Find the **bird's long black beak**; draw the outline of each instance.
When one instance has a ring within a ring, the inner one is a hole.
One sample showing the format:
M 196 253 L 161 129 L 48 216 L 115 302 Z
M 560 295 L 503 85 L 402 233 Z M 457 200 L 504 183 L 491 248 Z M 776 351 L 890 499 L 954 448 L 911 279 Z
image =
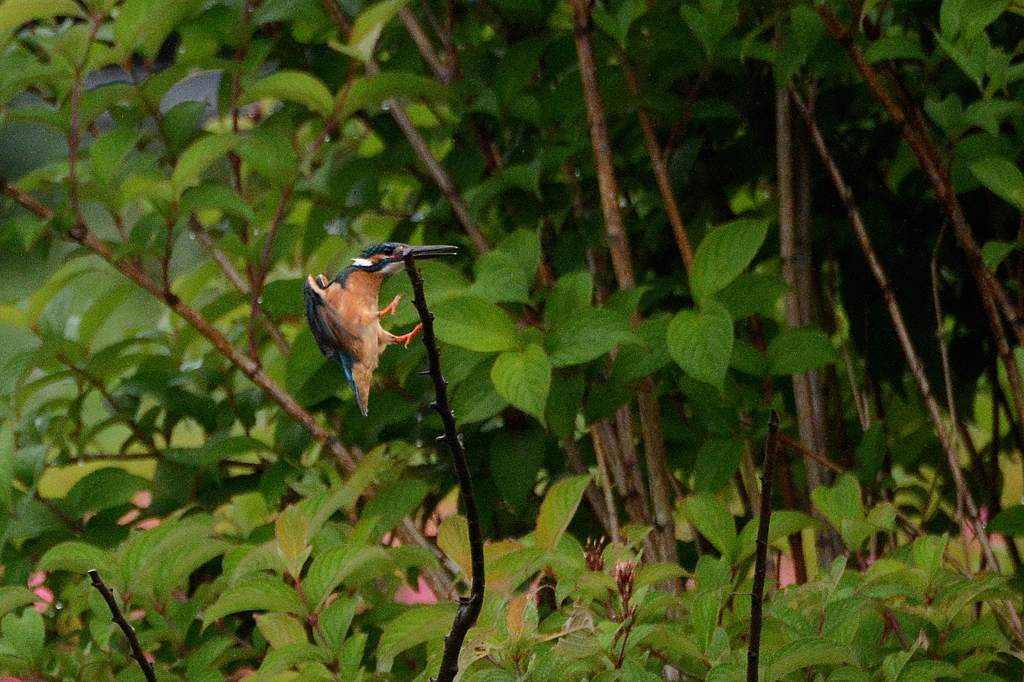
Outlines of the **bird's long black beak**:
M 451 256 L 457 255 L 458 247 L 451 245 L 425 245 L 423 246 L 410 246 L 403 257 L 412 257 L 417 260 Z

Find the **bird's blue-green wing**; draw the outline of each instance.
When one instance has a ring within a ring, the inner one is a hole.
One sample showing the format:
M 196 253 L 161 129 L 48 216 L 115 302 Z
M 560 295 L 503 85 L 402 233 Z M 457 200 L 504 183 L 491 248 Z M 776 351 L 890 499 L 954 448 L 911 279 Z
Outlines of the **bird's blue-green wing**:
M 367 407 L 363 403 L 353 377 L 354 353 L 353 344 L 356 340 L 354 336 L 345 332 L 344 328 L 337 324 L 331 324 L 330 316 L 334 315 L 317 291 L 313 289 L 307 281 L 304 288 L 304 294 L 307 320 L 315 340 L 324 356 L 339 363 L 343 369 L 348 384 L 356 399 L 357 405 L 364 416 L 368 414 Z M 339 334 L 334 330 L 340 330 Z

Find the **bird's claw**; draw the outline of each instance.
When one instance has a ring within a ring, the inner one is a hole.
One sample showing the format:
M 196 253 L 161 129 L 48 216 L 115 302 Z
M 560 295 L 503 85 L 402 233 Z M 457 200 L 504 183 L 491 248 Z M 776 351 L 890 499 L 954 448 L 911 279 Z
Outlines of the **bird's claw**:
M 393 314 L 396 310 L 399 303 L 401 299 L 401 294 L 395 296 L 389 304 L 378 312 L 378 317 L 383 317 L 386 315 Z
M 418 323 L 409 333 L 399 336 L 394 336 L 394 342 L 402 344 L 406 348 L 408 348 L 410 344 L 414 339 L 422 330 L 422 323 Z

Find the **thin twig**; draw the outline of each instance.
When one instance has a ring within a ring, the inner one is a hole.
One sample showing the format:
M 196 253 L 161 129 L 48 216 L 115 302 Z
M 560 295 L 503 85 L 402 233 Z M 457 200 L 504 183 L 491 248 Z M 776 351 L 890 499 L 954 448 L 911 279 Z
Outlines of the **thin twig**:
M 410 255 L 405 258 L 406 270 L 412 286 L 414 297 L 413 302 L 423 326 L 422 339 L 427 352 L 428 371 L 434 385 L 436 399 L 430 404 L 443 421 L 444 434 L 437 439 L 446 444 L 451 454 L 466 512 L 471 560 L 471 581 L 469 598 L 459 598 L 459 605 L 450 633 L 445 639 L 443 656 L 436 682 L 451 682 L 458 673 L 458 661 L 463 642 L 468 631 L 476 622 L 483 603 L 485 584 L 485 572 L 482 535 L 472 481 L 462 438 L 457 429 L 454 414 L 449 404 L 446 380 L 443 375 L 433 324 L 434 317 L 427 305 L 423 288 L 423 280 L 416 267 L 414 257 Z
M 747 682 L 758 682 L 760 646 L 763 611 L 764 586 L 766 574 L 769 529 L 771 509 L 771 491 L 778 445 L 778 437 L 780 421 L 778 413 L 772 410 L 769 418 L 764 460 L 762 470 L 762 485 L 756 548 L 754 576 L 751 599 L 751 619 L 747 659 Z
M 685 224 L 668 175 L 666 156 L 660 146 L 648 110 L 637 103 L 637 116 L 640 123 L 646 149 L 650 158 L 657 185 L 662 198 L 667 216 L 670 224 L 686 270 L 690 271 L 694 258 L 694 254 Z M 623 50 L 621 54 L 621 63 L 627 87 L 633 100 L 639 100 L 640 94 L 639 82 L 634 67 Z
M 125 618 L 113 595 L 98 573 L 97 569 L 88 569 L 92 584 L 100 593 L 111 612 L 113 622 L 119 626 L 128 641 L 131 651 L 131 657 L 136 660 L 144 676 L 148 682 L 156 682 L 157 678 L 154 671 L 143 650 L 133 627 Z

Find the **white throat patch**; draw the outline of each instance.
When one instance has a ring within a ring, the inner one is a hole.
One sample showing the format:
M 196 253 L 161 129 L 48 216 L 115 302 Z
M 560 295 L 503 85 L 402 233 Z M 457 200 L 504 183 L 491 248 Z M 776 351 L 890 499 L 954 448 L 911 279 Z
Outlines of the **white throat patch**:
M 374 265 L 374 263 L 368 259 L 362 258 L 352 258 L 352 262 L 354 266 L 361 267 L 370 267 Z

